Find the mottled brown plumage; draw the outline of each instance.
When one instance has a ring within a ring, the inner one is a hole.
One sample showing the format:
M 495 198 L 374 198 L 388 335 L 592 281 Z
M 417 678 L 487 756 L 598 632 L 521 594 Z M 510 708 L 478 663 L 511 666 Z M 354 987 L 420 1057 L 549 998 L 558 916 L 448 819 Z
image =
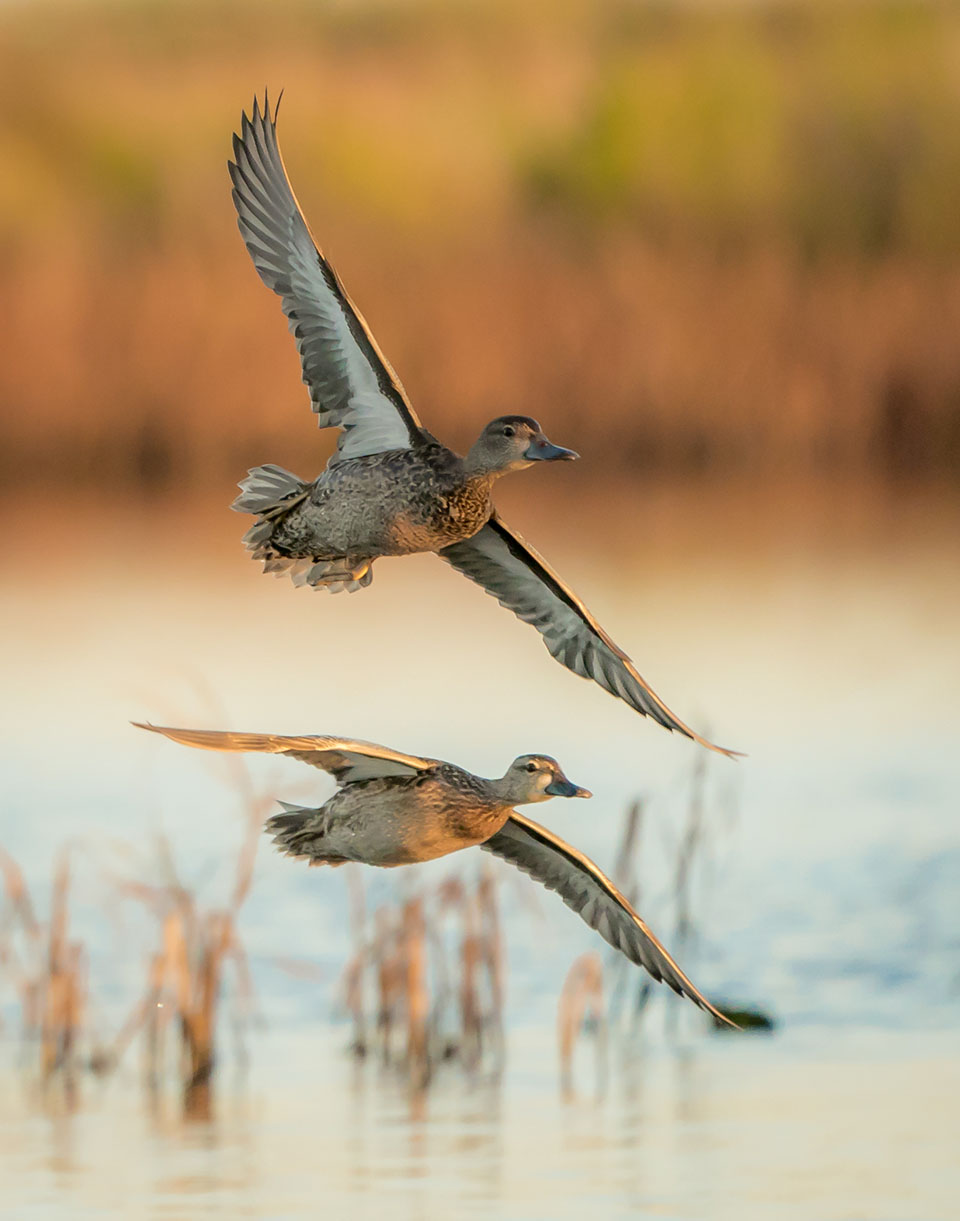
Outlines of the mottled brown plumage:
M 545 828 L 517 813 L 513 806 L 561 797 L 590 797 L 589 793 L 568 781 L 558 763 L 546 754 L 518 756 L 502 778 L 486 779 L 442 760 L 405 754 L 367 742 L 311 735 L 287 736 L 142 726 L 180 743 L 206 749 L 229 751 L 256 751 L 289 756 L 329 772 L 337 780 L 338 791 L 318 808 L 284 805 L 284 812 L 267 819 L 266 827 L 280 851 L 313 864 L 337 866 L 349 861 L 387 868 L 431 860 L 474 845 L 503 858 L 560 895 L 564 902 L 615 949 L 700 1007 L 726 1020 L 692 983 L 610 880 L 588 859 Z
M 513 807 L 491 783 L 472 776 L 449 764 L 439 763 L 433 769 L 417 776 L 385 777 L 353 784 L 339 790 L 316 810 L 289 811 L 269 821 L 276 845 L 287 854 L 322 864 L 355 861 L 381 867 L 399 866 L 433 859 L 483 842 L 503 827 Z
M 465 461 L 437 443 L 410 450 L 397 450 L 354 458 L 329 467 L 287 511 L 276 515 L 268 542 L 261 543 L 258 558 L 277 556 L 296 558 L 309 557 L 315 562 L 349 557 L 351 561 L 437 550 L 479 532 L 492 513 L 491 491 L 495 476 L 487 471 L 470 474 L 465 468 Z M 319 577 L 310 583 L 330 584 Z
M 372 581 L 372 563 L 379 557 L 434 551 L 541 633 L 551 654 L 567 668 L 593 680 L 640 713 L 723 754 L 673 714 L 579 600 L 518 535 L 507 528 L 494 509 L 490 494 L 495 479 L 538 462 L 574 458 L 576 454 L 549 442 L 536 420 L 520 415 L 502 416 L 488 424 L 464 458 L 440 444 L 421 424 L 399 380 L 308 229 L 285 172 L 276 137 L 276 113 L 255 101 L 251 119 L 244 115 L 229 166 L 240 231 L 260 277 L 280 298 L 300 355 L 303 378 L 320 425 L 341 428 L 337 448 L 326 470 L 312 483 L 274 465 L 252 468 L 233 507 L 257 517 L 244 542 L 267 572 L 290 575 L 295 583 L 333 592 L 358 590 Z

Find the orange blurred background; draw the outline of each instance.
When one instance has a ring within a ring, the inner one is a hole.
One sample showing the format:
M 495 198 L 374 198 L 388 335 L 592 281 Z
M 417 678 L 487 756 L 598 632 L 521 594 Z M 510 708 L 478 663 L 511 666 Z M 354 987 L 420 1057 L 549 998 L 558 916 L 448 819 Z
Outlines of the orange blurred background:
M 276 303 L 258 282 L 236 230 L 225 166 L 232 132 L 255 90 L 285 91 L 279 132 L 289 172 L 311 224 L 431 428 L 463 447 L 492 414 L 521 411 L 540 417 L 554 437 L 630 474 L 699 472 L 955 474 L 960 467 L 960 118 L 960 14 L 954 5 L 807 3 L 644 5 L 623 2 L 461 3 L 91 3 L 6 5 L 0 25 L 0 310 L 2 317 L 0 460 L 6 484 L 201 485 L 265 459 L 318 470 L 299 369 Z

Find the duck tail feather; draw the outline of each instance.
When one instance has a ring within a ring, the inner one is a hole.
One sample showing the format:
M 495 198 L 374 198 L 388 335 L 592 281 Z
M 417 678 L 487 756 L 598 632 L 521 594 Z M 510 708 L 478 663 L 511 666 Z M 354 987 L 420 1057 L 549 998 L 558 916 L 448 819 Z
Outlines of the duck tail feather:
M 283 812 L 272 816 L 265 821 L 264 830 L 273 837 L 274 844 L 288 852 L 302 839 L 306 827 L 319 811 L 315 809 L 282 802 L 277 803 L 282 807 Z
M 275 465 L 266 465 L 250 469 L 246 478 L 239 483 L 241 493 L 232 503 L 231 508 L 236 511 L 262 515 L 279 508 L 287 509 L 304 497 L 309 486 L 295 474 Z
M 265 830 L 272 835 L 273 842 L 282 853 L 295 858 L 307 859 L 310 865 L 328 864 L 335 865 L 344 863 L 345 858 L 335 851 L 328 850 L 325 841 L 325 830 L 319 809 L 299 806 L 279 801 L 284 813 L 274 815 L 265 821 Z

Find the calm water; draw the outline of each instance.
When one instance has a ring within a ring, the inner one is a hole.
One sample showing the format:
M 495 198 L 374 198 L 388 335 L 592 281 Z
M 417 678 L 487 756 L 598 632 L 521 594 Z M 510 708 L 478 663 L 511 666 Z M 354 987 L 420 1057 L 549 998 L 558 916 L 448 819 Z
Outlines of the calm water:
M 957 1048 L 942 1036 L 834 1035 L 826 1046 L 788 1034 L 774 1041 L 711 1040 L 668 1055 L 654 1050 L 624 1062 L 603 1102 L 588 1095 L 560 1103 L 548 1031 L 512 1030 L 511 1061 L 501 1087 L 441 1078 L 419 1102 L 371 1068 L 358 1073 L 342 1053 L 342 1039 L 321 1027 L 260 1042 L 250 1080 L 241 1093 L 225 1085 L 216 1122 L 183 1125 L 173 1104 L 149 1114 L 132 1088 L 116 1082 L 72 1116 L 50 1115 L 10 1094 L 0 1110 L 5 1217 L 288 1217 L 312 1215 L 412 1218 L 479 1217 L 579 1218 L 583 1216 L 701 1218 L 871 1218 L 875 1221 L 954 1217 L 960 1177 L 956 1164 Z
M 607 1096 L 594 1098 L 588 1062 L 577 1101 L 559 1104 L 553 1030 L 559 986 L 574 954 L 594 944 L 587 929 L 545 892 L 530 911 L 520 877 L 501 886 L 508 923 L 510 1062 L 500 1087 L 443 1077 L 420 1105 L 370 1067 L 356 1076 L 328 1014 L 349 939 L 343 876 L 303 870 L 262 850 L 242 926 L 270 1033 L 253 1039 L 251 1076 L 241 1090 L 225 1074 L 215 1124 L 180 1125 L 174 1104 L 151 1117 L 135 1087 L 135 1053 L 122 1077 L 85 1094 L 79 1114 L 56 1117 L 31 1102 L 11 1072 L 1 1085 L 0 1204 L 11 1215 L 294 1216 L 329 1206 L 333 1215 L 568 1217 L 594 1205 L 614 1214 L 683 1217 L 949 1217 L 960 1187 L 955 1151 L 960 973 L 960 716 L 960 502 L 943 493 L 891 495 L 875 489 L 581 488 L 569 499 L 548 482 L 536 503 L 502 498 L 506 516 L 551 559 L 678 714 L 750 758 L 709 764 L 710 857 L 696 895 L 702 935 L 685 960 L 698 983 L 716 999 L 762 1003 L 783 1023 L 772 1039 L 704 1037 L 695 1019 L 684 1025 L 679 1050 L 662 1040 L 663 1008 L 653 1008 L 642 1048 L 613 1057 Z M 221 763 L 130 730 L 128 720 L 363 736 L 498 775 L 518 752 L 548 750 L 595 799 L 542 807 L 541 819 L 609 867 L 628 798 L 648 796 L 643 912 L 669 943 L 673 917 L 665 872 L 686 809 L 694 751 L 551 662 L 536 635 L 432 557 L 378 564 L 372 588 L 355 597 L 321 597 L 260 576 L 237 549 L 241 520 L 210 503 L 59 503 L 51 498 L 8 543 L 0 605 L 5 650 L 0 841 L 21 863 L 43 910 L 55 848 L 75 843 L 74 928 L 91 943 L 93 988 L 107 1026 L 135 997 L 148 932 L 111 888 L 117 870 L 149 877 L 157 828 L 169 833 L 184 878 L 213 903 L 225 895 L 241 827 Z M 290 800 L 324 798 L 329 783 L 292 764 L 254 759 L 250 771 L 258 788 Z M 369 878 L 369 900 L 406 893 L 449 867 Z M 307 959 L 328 984 L 295 980 L 277 968 L 277 956 Z

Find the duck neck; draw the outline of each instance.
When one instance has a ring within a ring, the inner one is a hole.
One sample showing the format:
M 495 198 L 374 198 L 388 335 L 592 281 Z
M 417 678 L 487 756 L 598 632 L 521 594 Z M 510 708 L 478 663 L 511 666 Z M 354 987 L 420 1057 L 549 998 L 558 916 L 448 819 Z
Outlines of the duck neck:
M 468 452 L 462 460 L 464 472 L 472 481 L 483 481 L 489 487 L 499 478 L 508 472 L 508 468 L 494 464 L 491 458 L 480 445 L 476 443 Z
M 487 780 L 486 784 L 492 800 L 504 808 L 510 808 L 529 799 L 525 794 L 518 793 L 516 785 L 508 775 L 501 778 Z

